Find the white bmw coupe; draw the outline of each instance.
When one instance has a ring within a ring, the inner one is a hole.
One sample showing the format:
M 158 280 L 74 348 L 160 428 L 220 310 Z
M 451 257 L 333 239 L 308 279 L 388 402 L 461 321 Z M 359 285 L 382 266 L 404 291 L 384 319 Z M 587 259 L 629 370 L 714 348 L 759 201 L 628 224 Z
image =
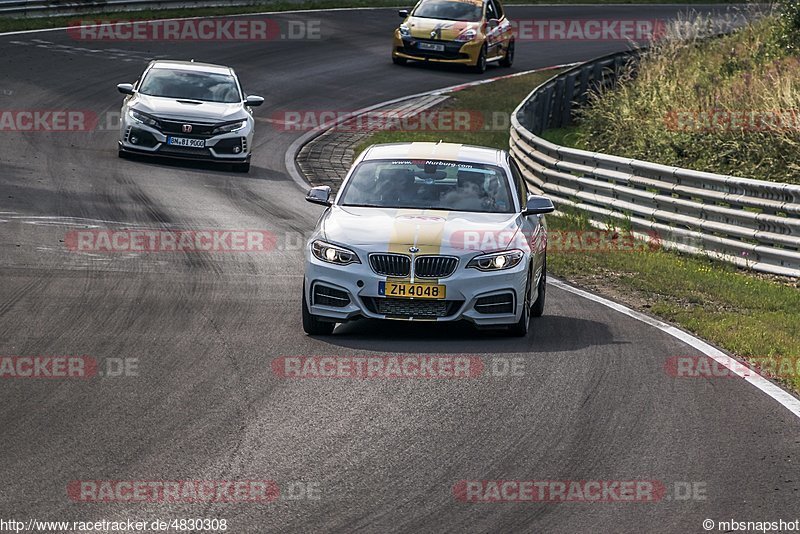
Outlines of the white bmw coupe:
M 555 210 L 549 198 L 529 194 L 519 167 L 505 150 L 443 143 L 374 144 L 358 157 L 334 199 L 328 186 L 314 187 L 308 193 L 307 200 L 327 207 L 306 247 L 306 264 L 302 302 L 303 328 L 309 334 L 323 335 L 332 333 L 336 323 L 361 318 L 437 321 L 467 320 L 479 327 L 502 327 L 519 336 L 527 335 L 531 316 L 543 314 L 546 283 L 546 226 L 544 214 Z

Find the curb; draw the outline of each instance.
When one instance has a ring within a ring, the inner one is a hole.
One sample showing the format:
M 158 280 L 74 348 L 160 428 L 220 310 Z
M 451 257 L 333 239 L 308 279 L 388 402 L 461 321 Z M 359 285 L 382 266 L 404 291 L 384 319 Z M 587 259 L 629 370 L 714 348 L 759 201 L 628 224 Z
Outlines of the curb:
M 534 73 L 574 66 L 580 63 L 568 63 L 524 71 L 455 85 L 414 94 L 385 101 L 357 110 L 347 117 L 343 117 L 317 127 L 301 136 L 291 143 L 285 154 L 284 163 L 287 172 L 294 182 L 304 191 L 309 188 L 310 184 L 301 171 L 297 163 L 297 157 L 303 147 L 327 131 L 346 121 L 380 108 L 418 98 L 435 95 L 443 95 L 457 92 L 472 87 L 494 82 L 499 80 L 511 78 Z

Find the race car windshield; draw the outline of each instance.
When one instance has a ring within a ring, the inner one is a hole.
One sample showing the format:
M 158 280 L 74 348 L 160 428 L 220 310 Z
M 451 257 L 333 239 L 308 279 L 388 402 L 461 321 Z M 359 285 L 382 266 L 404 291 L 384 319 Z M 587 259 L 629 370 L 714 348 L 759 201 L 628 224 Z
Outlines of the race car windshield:
M 471 22 L 476 22 L 481 20 L 482 16 L 482 5 L 478 3 L 468 2 L 456 0 L 426 0 L 420 4 L 412 15 L 416 17 Z
M 139 92 L 144 95 L 160 97 L 223 103 L 236 103 L 242 100 L 234 76 L 225 74 L 191 71 L 175 69 L 153 68 L 148 73 L 142 83 Z
M 495 166 L 447 161 L 404 161 L 376 160 L 359 164 L 342 192 L 340 205 L 358 207 L 410 208 L 489 213 L 512 213 L 514 209 L 513 198 L 507 175 L 501 168 Z

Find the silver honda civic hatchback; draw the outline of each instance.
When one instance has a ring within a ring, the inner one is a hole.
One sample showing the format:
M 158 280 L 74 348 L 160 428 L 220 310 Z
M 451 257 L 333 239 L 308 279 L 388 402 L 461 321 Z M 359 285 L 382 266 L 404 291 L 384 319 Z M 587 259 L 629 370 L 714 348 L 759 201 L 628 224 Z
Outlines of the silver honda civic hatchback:
M 235 73 L 230 67 L 195 62 L 158 60 L 151 62 L 136 82 L 119 84 L 117 89 L 126 96 L 122 105 L 119 136 L 119 155 L 138 154 L 231 163 L 238 172 L 249 172 L 254 130 L 253 107 L 261 105 L 265 99 L 258 96 L 246 96 Z

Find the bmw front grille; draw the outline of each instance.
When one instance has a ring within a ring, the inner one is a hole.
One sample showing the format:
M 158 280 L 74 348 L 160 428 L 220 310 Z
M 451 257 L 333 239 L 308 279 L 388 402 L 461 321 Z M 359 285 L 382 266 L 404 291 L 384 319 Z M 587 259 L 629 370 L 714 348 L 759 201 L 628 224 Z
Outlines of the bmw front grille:
M 416 277 L 425 278 L 442 278 L 452 275 L 458 264 L 458 259 L 454 257 L 426 255 L 417 257 L 414 264 L 414 272 Z
M 370 265 L 374 272 L 382 276 L 401 277 L 406 277 L 410 276 L 410 272 L 411 262 L 409 257 L 401 254 L 373 254 L 369 256 Z
M 458 259 L 454 257 L 434 255 L 421 255 L 414 260 L 414 276 L 421 278 L 443 278 L 452 275 L 458 264 Z M 409 277 L 411 273 L 411 260 L 408 255 L 389 253 L 385 254 L 370 254 L 370 264 L 374 272 L 380 275 L 395 277 Z

